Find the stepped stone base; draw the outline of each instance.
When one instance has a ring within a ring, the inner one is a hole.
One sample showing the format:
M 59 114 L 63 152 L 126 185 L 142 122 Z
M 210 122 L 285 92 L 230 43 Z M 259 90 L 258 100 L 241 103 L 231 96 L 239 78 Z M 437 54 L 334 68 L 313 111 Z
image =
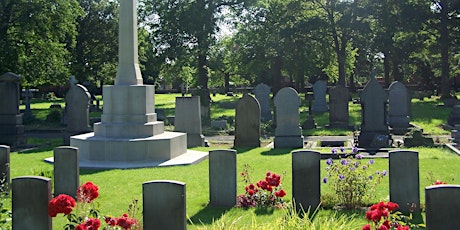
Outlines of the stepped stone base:
M 102 165 L 107 164 L 116 166 L 119 162 L 123 169 L 127 165 L 132 165 L 138 167 L 143 167 L 141 165 L 147 165 L 158 164 L 158 162 L 164 162 L 181 155 L 187 153 L 187 137 L 185 133 L 169 132 L 165 132 L 161 134 L 144 138 L 116 138 L 96 136 L 92 132 L 71 137 L 70 142 L 71 146 L 79 148 L 80 165 L 89 164 Z

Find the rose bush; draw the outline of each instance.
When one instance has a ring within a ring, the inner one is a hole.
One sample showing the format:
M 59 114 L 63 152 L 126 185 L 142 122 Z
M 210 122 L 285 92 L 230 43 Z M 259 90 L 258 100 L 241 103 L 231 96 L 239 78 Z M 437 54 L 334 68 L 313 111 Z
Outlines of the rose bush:
M 361 230 L 409 230 L 413 227 L 424 227 L 424 225 L 411 225 L 410 221 L 411 217 L 404 216 L 400 211 L 396 211 L 399 207 L 398 203 L 388 202 L 379 202 L 379 203 L 372 205 L 366 213 L 366 218 L 370 223 L 363 226 Z
M 132 218 L 127 214 L 123 214 L 121 217 L 117 218 L 109 216 L 103 216 L 96 208 L 94 201 L 99 195 L 98 186 L 91 182 L 88 182 L 78 187 L 77 192 L 77 198 L 78 202 L 71 196 L 64 194 L 60 194 L 52 199 L 50 201 L 48 205 L 48 215 L 55 218 L 60 212 L 67 218 L 68 222 L 64 227 L 65 230 L 69 230 L 73 229 L 78 230 L 97 230 L 102 226 L 102 222 L 106 224 L 103 229 L 142 229 L 142 228 L 136 219 Z M 74 209 L 78 214 L 73 213 Z M 81 210 L 76 210 L 78 208 Z
M 245 193 L 238 196 L 237 199 L 237 207 L 284 207 L 285 203 L 283 199 L 286 193 L 282 188 L 281 180 L 281 176 L 278 174 L 270 172 L 267 172 L 265 178 L 259 181 L 255 184 L 251 182 L 249 174 L 249 166 L 245 164 L 245 168 L 241 175 L 245 183 L 248 184 L 245 188 Z

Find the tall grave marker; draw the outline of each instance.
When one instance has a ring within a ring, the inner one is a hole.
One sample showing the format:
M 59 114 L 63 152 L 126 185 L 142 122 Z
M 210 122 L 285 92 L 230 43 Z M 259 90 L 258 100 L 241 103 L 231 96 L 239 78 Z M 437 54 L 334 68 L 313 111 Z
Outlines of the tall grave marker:
M 8 146 L 15 147 L 24 144 L 26 141 L 24 134 L 23 115 L 19 109 L 19 104 L 20 97 L 19 84 L 21 80 L 21 77 L 13 73 L 8 72 L 0 76 L 0 144 L 10 145 Z
M 80 160 L 80 167 L 107 168 L 129 168 L 157 166 L 161 163 L 187 153 L 187 137 L 185 133 L 173 132 L 164 132 L 164 122 L 157 121 L 157 115 L 155 111 L 155 94 L 153 85 L 143 85 L 141 73 L 139 68 L 138 59 L 137 18 L 136 6 L 137 0 L 120 0 L 119 38 L 119 59 L 117 72 L 114 85 L 104 86 L 103 91 L 104 105 L 100 123 L 94 124 L 94 133 L 87 133 L 71 137 L 70 145 L 79 148 Z M 202 157 L 194 155 L 190 158 Z
M 187 133 L 187 147 L 205 146 L 205 139 L 203 134 L 202 134 L 200 97 L 198 95 L 193 97 L 176 97 L 176 103 L 174 123 L 174 131 Z
M 290 87 L 285 87 L 278 91 L 274 99 L 276 116 L 276 124 L 274 144 L 274 148 L 303 148 L 303 141 L 302 130 L 299 124 L 300 120 L 299 107 L 301 103 L 300 98 L 296 90 Z
M 392 129 L 394 134 L 402 134 L 406 133 L 407 129 L 409 128 L 410 116 L 410 96 L 405 85 L 401 82 L 395 81 L 390 85 L 389 90 L 389 125 Z
M 260 83 L 254 88 L 253 92 L 255 96 L 259 103 L 261 112 L 261 120 L 264 121 L 270 121 L 272 118 L 270 102 L 270 88 L 267 84 Z
M 349 116 L 348 97 L 349 93 L 347 88 L 343 86 L 339 85 L 333 87 L 329 89 L 329 108 L 330 106 L 329 115 L 329 126 L 332 128 L 349 128 Z
M 390 142 L 390 137 L 387 119 L 387 105 L 388 95 L 382 87 L 376 80 L 374 70 L 370 79 L 364 88 L 360 95 L 361 107 L 361 128 L 358 140 L 358 145 L 365 148 L 369 147 L 376 148 L 388 147 Z
M 318 80 L 313 84 L 314 98 L 313 106 L 312 108 L 313 112 L 318 113 L 327 112 L 328 110 L 328 106 L 326 101 L 327 85 L 326 81 L 322 80 Z
M 260 147 L 260 128 L 261 112 L 259 104 L 256 98 L 248 94 L 244 94 L 242 98 L 237 102 L 236 110 L 235 123 L 235 134 L 234 147 Z
M 70 88 L 67 93 L 65 97 L 66 104 L 65 111 L 66 121 L 67 125 L 65 134 L 64 139 L 64 144 L 70 144 L 70 136 L 90 132 L 89 119 L 89 109 L 91 96 L 88 90 L 83 85 L 77 84 L 71 80 L 70 83 Z

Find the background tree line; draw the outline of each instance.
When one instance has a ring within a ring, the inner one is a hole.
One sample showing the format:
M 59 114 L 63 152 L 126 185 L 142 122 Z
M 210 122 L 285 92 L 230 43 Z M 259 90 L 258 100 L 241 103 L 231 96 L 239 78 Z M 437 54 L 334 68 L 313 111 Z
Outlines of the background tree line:
M 209 102 L 209 87 L 223 87 L 228 90 L 231 84 L 247 86 L 262 82 L 272 86 L 274 92 L 284 86 L 290 85 L 300 89 L 320 78 L 328 79 L 330 84 L 346 85 L 352 88 L 367 81 L 372 67 L 383 78 L 387 86 L 394 80 L 420 85 L 420 89 L 437 90 L 445 99 L 451 96 L 452 79 L 458 77 L 460 72 L 460 0 L 263 0 L 138 0 L 139 32 L 139 58 L 145 83 L 169 85 L 176 87 L 183 85 L 199 88 L 205 106 Z M 81 82 L 90 82 L 99 87 L 105 84 L 112 84 L 116 73 L 118 34 L 118 2 L 113 0 L 1 0 L 0 5 L 0 73 L 13 72 L 24 77 L 23 86 L 30 87 L 65 84 L 71 74 Z M 222 33 L 221 29 L 229 29 L 232 33 Z

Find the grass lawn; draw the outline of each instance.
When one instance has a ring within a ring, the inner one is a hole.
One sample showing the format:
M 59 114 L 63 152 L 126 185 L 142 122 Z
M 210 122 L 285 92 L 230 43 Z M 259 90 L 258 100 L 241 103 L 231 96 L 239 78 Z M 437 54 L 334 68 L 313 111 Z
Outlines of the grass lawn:
M 227 209 L 209 207 L 208 159 L 196 165 L 138 169 L 96 171 L 92 170 L 81 170 L 80 182 L 92 181 L 99 186 L 100 197 L 98 199 L 101 213 L 119 216 L 127 210 L 133 199 L 138 199 L 142 210 L 142 183 L 153 180 L 174 180 L 181 181 L 186 183 L 188 225 L 188 229 L 268 229 L 271 223 L 278 221 L 284 216 L 284 210 L 275 210 L 263 211 L 255 209 L 241 209 L 237 208 Z M 283 188 L 287 191 L 286 199 L 290 201 L 292 188 L 291 181 L 291 155 L 289 149 L 278 149 L 256 148 L 254 149 L 238 149 L 238 173 L 243 170 L 244 164 L 248 164 L 254 169 L 251 175 L 254 182 L 262 179 L 268 170 L 282 175 Z M 419 152 L 420 164 L 420 186 L 421 202 L 424 203 L 424 187 L 430 185 L 436 179 L 458 184 L 460 179 L 460 157 L 441 147 L 435 148 L 417 148 L 411 149 Z M 11 178 L 27 175 L 52 175 L 53 166 L 43 162 L 43 159 L 53 155 L 52 148 L 61 144 L 61 139 L 37 139 L 31 138 L 28 143 L 50 143 L 43 148 L 19 153 L 15 152 L 11 153 Z M 439 102 L 436 97 L 423 101 L 414 98 L 412 105 L 412 122 L 423 128 L 425 132 L 434 135 L 447 135 L 450 133 L 442 129 L 442 123 L 446 123 L 450 108 L 438 106 Z M 358 229 L 365 223 L 364 210 L 350 211 L 320 210 L 317 216 L 318 222 L 333 222 L 343 219 L 354 224 L 352 229 Z M 234 109 L 227 108 L 238 101 L 241 95 L 231 97 L 217 95 L 212 97 L 212 120 L 224 117 L 232 119 L 235 115 Z M 51 102 L 35 101 L 31 106 L 33 112 L 37 119 L 28 125 L 28 130 L 41 129 L 48 127 L 63 127 L 57 122 L 45 122 Z M 164 108 L 166 116 L 174 114 L 175 97 L 180 94 L 156 94 L 156 108 Z M 388 199 L 388 177 L 385 177 L 377 189 L 373 199 L 370 203 Z M 320 128 L 316 130 L 304 130 L 304 135 L 350 135 L 351 131 L 341 130 L 329 130 Z M 361 111 L 359 105 L 350 104 L 350 124 L 359 126 Z M 388 170 L 388 159 L 376 159 L 372 170 Z M 328 113 L 314 114 L 318 126 L 323 127 L 328 123 Z M 64 218 L 59 217 L 53 219 L 53 229 L 61 229 L 66 222 Z M 201 147 L 193 149 L 203 151 L 219 148 L 231 148 L 231 145 L 215 145 L 210 148 Z M 243 194 L 245 185 L 242 180 L 238 180 L 238 194 Z M 322 184 L 322 194 L 330 194 L 331 190 L 327 184 Z M 301 107 L 301 121 L 305 119 L 308 111 Z M 326 175 L 324 161 L 321 161 L 322 176 Z M 101 113 L 93 113 L 93 117 Z M 320 150 L 326 152 L 330 150 Z

